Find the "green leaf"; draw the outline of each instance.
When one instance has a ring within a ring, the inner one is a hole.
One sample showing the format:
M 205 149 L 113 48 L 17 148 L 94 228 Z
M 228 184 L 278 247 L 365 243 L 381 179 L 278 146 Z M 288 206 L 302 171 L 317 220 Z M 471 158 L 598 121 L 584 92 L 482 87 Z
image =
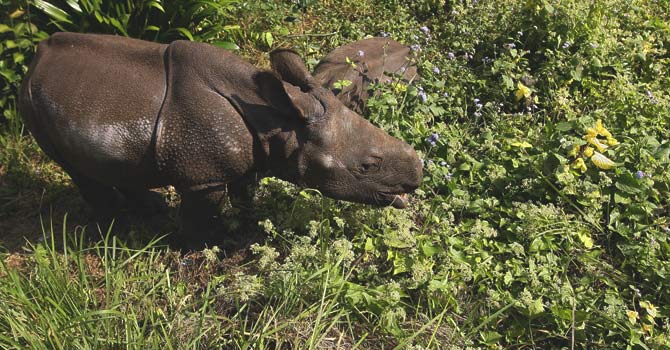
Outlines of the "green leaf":
M 211 43 L 212 45 L 228 50 L 237 50 L 240 48 L 235 43 L 227 41 L 217 41 Z
M 631 194 L 635 194 L 639 193 L 643 191 L 642 183 L 636 179 L 635 179 L 633 175 L 629 173 L 623 173 L 617 180 L 615 184 L 616 188 L 624 192 Z
M 125 36 L 129 36 L 128 35 L 125 28 L 124 27 L 116 18 L 110 18 L 109 20 L 111 24 Z
M 13 55 L 13 59 L 16 64 L 19 64 L 23 62 L 25 57 L 24 56 L 21 52 L 15 52 Z
M 54 20 L 58 21 L 73 24 L 69 17 L 68 13 L 48 2 L 43 0 L 33 0 L 34 6 L 42 11 Z
M 503 85 L 504 85 L 506 90 L 513 90 L 515 86 L 513 78 L 510 77 L 506 75 L 505 75 L 502 77 L 503 81 Z
M 570 73 L 573 80 L 580 81 L 582 80 L 583 67 L 584 66 L 580 64 L 576 66 L 574 70 Z
M 0 24 L 0 33 L 4 33 L 7 32 L 12 31 L 12 28 L 5 24 Z
M 192 35 L 190 31 L 185 28 L 181 27 L 180 27 L 172 29 L 178 31 L 180 34 L 192 41 L 194 40 Z
M 560 122 L 555 125 L 556 130 L 559 131 L 564 132 L 569 131 L 573 129 L 573 123 L 569 122 Z
M 507 286 L 511 285 L 511 284 L 514 280 L 512 273 L 509 271 L 507 271 L 504 276 L 503 279 L 504 284 Z
M 655 151 L 657 152 L 654 152 L 654 158 L 663 163 L 666 164 L 670 162 L 670 147 L 660 147 L 660 148 Z
M 577 237 L 586 248 L 589 249 L 593 248 L 593 240 L 590 236 L 589 232 L 582 230 L 578 232 L 577 233 Z
M 496 344 L 499 340 L 503 338 L 503 337 L 500 333 L 493 331 L 484 331 L 480 332 L 480 334 L 482 341 L 486 344 L 492 345 Z
M 0 70 L 0 76 L 4 77 L 9 83 L 13 82 L 17 80 L 17 76 L 14 71 L 7 69 L 3 69 L 5 70 Z
M 74 10 L 79 13 L 82 13 L 82 10 L 80 6 L 79 5 L 78 1 L 74 0 L 66 0 L 66 3 Z
M 164 13 L 165 11 L 163 7 L 160 2 L 161 1 L 151 1 L 148 3 L 149 7 L 153 7 Z
M 272 47 L 273 42 L 274 44 L 274 39 L 272 33 L 270 32 L 265 32 L 263 33 L 262 33 L 261 37 L 263 41 L 268 47 Z
M 423 252 L 427 257 L 431 257 L 435 255 L 444 251 L 441 247 L 433 245 L 429 242 L 425 242 L 421 247 Z
M 614 196 L 615 203 L 620 204 L 629 204 L 631 203 L 631 199 L 627 196 L 624 194 L 619 193 L 615 193 Z
M 375 250 L 375 246 L 373 241 L 372 238 L 368 237 L 366 240 L 365 246 L 364 248 L 366 252 L 374 252 Z
M 538 315 L 544 312 L 544 307 L 542 303 L 542 300 L 543 299 L 539 298 L 534 300 L 528 306 L 528 312 L 530 316 L 533 316 Z

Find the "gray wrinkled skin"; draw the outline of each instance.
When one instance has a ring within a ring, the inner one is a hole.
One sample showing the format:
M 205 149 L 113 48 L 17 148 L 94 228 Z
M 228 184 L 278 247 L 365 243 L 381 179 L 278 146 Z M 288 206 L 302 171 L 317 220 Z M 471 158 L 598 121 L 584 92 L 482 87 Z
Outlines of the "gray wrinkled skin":
M 187 229 L 195 230 L 215 216 L 224 195 L 241 195 L 241 189 L 261 175 L 278 177 L 297 184 L 318 189 L 325 195 L 333 198 L 378 205 L 407 206 L 406 194 L 417 188 L 422 180 L 421 164 L 414 150 L 407 144 L 388 135 L 346 107 L 328 90 L 320 86 L 307 71 L 301 58 L 291 50 L 278 50 L 271 53 L 272 72 L 260 70 L 226 50 L 200 43 L 179 41 L 166 45 L 113 36 L 67 33 L 57 33 L 41 43 L 21 88 L 20 109 L 26 125 L 46 154 L 59 163 L 72 178 L 86 201 L 98 212 L 114 212 L 120 200 L 141 200 L 150 188 L 172 185 L 182 194 L 181 214 Z
M 387 83 L 392 81 L 394 73 L 398 75 L 406 82 L 419 79 L 416 64 L 412 61 L 410 48 L 388 38 L 376 37 L 361 40 L 339 47 L 330 52 L 315 68 L 313 74 L 315 79 L 320 85 L 333 91 L 342 102 L 346 106 L 358 113 L 362 113 L 369 97 L 368 86 L 372 83 Z M 341 80 L 347 80 L 353 82 L 349 85 L 340 90 L 333 87 L 334 83 Z M 347 58 L 355 63 L 355 68 L 346 62 Z

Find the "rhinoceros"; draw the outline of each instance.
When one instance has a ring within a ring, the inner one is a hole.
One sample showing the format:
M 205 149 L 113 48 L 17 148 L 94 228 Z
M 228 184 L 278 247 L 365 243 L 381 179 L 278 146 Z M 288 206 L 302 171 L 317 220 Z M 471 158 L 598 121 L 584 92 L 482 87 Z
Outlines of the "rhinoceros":
M 389 135 L 346 107 L 327 89 L 318 85 L 297 53 L 288 49 L 274 50 L 270 56 L 273 71 L 262 70 L 226 50 L 208 44 L 184 41 L 161 44 L 115 36 L 71 33 L 56 33 L 39 45 L 20 92 L 20 111 L 26 125 L 44 152 L 69 174 L 85 201 L 97 212 L 114 212 L 120 203 L 144 199 L 150 189 L 172 184 L 182 197 L 180 212 L 183 222 L 207 222 L 218 214 L 219 205 L 226 194 L 234 195 L 256 175 L 277 177 L 298 185 L 318 189 L 326 196 L 349 201 L 402 208 L 408 204 L 407 194 L 418 188 L 422 179 L 422 165 L 414 149 L 404 142 Z
M 389 38 L 381 37 L 376 37 L 361 40 L 336 48 L 323 58 L 315 68 L 313 72 L 314 79 L 322 86 L 331 89 L 342 102 L 351 109 L 362 114 L 369 96 L 368 88 L 371 83 L 387 83 L 395 79 L 394 74 L 400 77 L 405 83 L 413 81 L 419 78 L 415 62 L 411 58 L 411 48 Z M 343 80 L 351 81 L 351 85 L 341 88 L 334 87 L 335 83 Z

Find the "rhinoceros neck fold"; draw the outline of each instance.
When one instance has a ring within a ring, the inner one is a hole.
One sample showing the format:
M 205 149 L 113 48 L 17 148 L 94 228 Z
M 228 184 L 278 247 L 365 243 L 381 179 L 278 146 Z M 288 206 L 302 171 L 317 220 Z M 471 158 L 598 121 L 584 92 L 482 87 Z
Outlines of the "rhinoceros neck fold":
M 300 143 L 299 126 L 297 121 L 291 122 L 289 117 L 285 116 L 279 111 L 268 105 L 259 103 L 251 103 L 238 94 L 233 94 L 229 96 L 225 96 L 243 118 L 257 142 L 255 146 L 260 152 L 255 159 L 255 167 L 261 172 L 271 176 L 275 176 L 287 181 L 296 183 L 300 177 L 300 172 L 298 168 Z

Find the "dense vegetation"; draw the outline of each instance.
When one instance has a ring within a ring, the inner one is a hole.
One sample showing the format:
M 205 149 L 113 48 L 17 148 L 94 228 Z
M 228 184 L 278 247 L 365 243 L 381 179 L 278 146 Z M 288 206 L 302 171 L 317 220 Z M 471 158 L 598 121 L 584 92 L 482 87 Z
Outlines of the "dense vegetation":
M 258 349 L 670 349 L 670 3 L 666 0 L 625 1 L 621 0 L 412 1 L 382 0 L 307 1 L 153 0 L 118 2 L 95 0 L 35 0 L 30 3 L 0 0 L 0 219 L 0 240 L 7 248 L 0 257 L 0 349 L 196 348 Z M 424 159 L 425 182 L 407 210 L 381 209 L 331 200 L 273 179 L 264 179 L 256 193 L 253 211 L 226 210 L 222 246 L 184 255 L 165 246 L 163 235 L 175 231 L 176 196 L 170 189 L 162 190 L 171 209 L 157 218 L 143 219 L 126 212 L 110 230 L 87 223 L 85 208 L 65 174 L 41 153 L 16 114 L 16 92 L 37 42 L 58 30 L 105 32 L 165 42 L 180 38 L 205 41 L 233 50 L 257 64 L 267 66 L 267 52 L 276 47 L 295 47 L 312 67 L 329 49 L 368 36 L 388 35 L 411 46 L 423 77 L 417 83 L 374 86 L 381 93 L 369 103 L 366 118 L 413 145 Z

